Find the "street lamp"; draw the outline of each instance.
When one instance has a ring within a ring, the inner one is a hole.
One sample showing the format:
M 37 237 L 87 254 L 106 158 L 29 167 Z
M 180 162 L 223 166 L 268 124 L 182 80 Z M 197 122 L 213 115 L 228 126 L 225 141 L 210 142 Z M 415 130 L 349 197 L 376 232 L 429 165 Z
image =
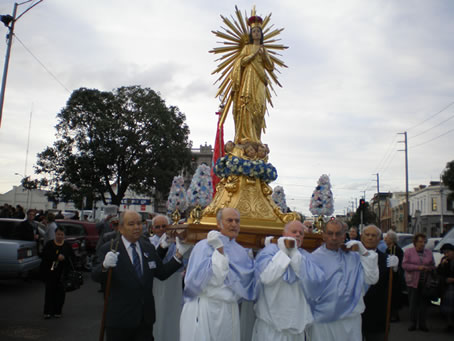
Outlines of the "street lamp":
M 44 0 L 40 0 L 32 5 L 23 12 L 16 18 L 17 10 L 18 6 L 34 1 L 32 0 L 28 0 L 21 3 L 15 3 L 13 9 L 13 15 L 0 15 L 0 21 L 10 30 L 6 37 L 7 39 L 7 49 L 5 59 L 4 69 L 3 74 L 0 95 L 0 127 L 1 125 L 2 116 L 3 110 L 4 98 L 6 85 L 7 75 L 11 50 L 14 31 L 15 22 L 19 20 L 21 16 L 22 16 L 31 9 L 43 1 Z

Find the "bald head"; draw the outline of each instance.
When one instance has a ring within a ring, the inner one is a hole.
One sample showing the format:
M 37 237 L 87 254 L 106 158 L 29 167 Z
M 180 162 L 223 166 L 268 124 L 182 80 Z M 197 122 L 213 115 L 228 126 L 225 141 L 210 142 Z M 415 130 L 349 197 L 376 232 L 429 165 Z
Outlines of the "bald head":
M 142 233 L 142 221 L 141 217 L 137 212 L 129 210 L 125 210 L 127 211 L 122 212 L 120 216 L 120 224 L 119 228 L 120 232 L 129 242 L 134 243 L 141 237 Z
M 290 222 L 285 225 L 283 232 L 283 236 L 295 238 L 295 239 L 297 241 L 297 245 L 299 248 L 302 244 L 304 236 L 304 226 L 300 221 L 296 220 Z
M 218 211 L 217 216 L 217 223 L 221 233 L 222 234 L 232 239 L 236 238 L 240 231 L 240 214 L 238 210 L 233 208 L 223 208 Z

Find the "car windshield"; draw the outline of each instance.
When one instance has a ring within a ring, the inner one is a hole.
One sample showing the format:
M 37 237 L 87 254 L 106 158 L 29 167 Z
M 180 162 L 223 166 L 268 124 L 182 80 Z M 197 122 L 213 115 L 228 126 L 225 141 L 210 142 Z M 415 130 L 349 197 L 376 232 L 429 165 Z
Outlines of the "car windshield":
M 433 250 L 433 251 L 440 252 L 440 248 L 446 243 L 450 243 L 450 244 L 454 245 L 454 228 L 451 228 L 449 232 L 443 237 Z
M 399 235 L 397 244 L 402 248 L 412 243 L 413 239 L 413 235 L 404 236 L 406 235 L 403 236 L 400 236 Z

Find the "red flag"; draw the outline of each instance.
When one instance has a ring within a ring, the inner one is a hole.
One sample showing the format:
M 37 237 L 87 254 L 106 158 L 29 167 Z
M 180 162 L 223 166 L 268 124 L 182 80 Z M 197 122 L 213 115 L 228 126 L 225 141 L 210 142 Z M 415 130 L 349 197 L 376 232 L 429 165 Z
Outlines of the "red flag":
M 222 111 L 218 112 L 216 112 L 216 115 L 219 115 L 217 127 L 216 138 L 214 145 L 214 149 L 212 161 L 211 173 L 213 189 L 213 198 L 216 193 L 216 187 L 220 180 L 214 173 L 214 167 L 216 164 L 217 160 L 221 157 L 225 155 L 224 149 L 223 126 L 219 127 L 220 120 L 222 113 Z

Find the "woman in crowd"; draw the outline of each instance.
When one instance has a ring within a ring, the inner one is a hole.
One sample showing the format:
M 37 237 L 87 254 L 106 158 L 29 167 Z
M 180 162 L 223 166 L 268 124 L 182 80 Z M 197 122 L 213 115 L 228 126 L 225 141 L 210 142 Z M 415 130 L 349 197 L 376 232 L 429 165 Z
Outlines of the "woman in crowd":
M 384 236 L 384 240 L 387 247 L 386 254 L 391 255 L 396 255 L 399 260 L 398 271 L 393 276 L 392 296 L 391 307 L 391 322 L 395 322 L 400 321 L 399 313 L 399 309 L 401 308 L 403 303 L 402 290 L 405 284 L 404 279 L 402 264 L 404 253 L 401 247 L 397 243 L 398 240 L 397 235 L 393 230 L 389 230 Z
M 448 324 L 445 330 L 447 332 L 454 332 L 454 245 L 447 243 L 441 247 L 441 251 L 444 255 L 437 269 L 438 273 L 441 277 L 442 288 L 441 311 L 446 316 Z
M 55 231 L 55 238 L 47 242 L 43 250 L 41 267 L 41 271 L 45 285 L 44 319 L 50 319 L 52 316 L 57 318 L 61 317 L 63 304 L 65 299 L 65 291 L 62 281 L 63 277 L 71 268 L 72 264 L 73 252 L 71 246 L 64 240 L 65 236 L 64 229 L 61 227 L 57 227 Z
M 405 250 L 402 266 L 405 271 L 405 278 L 408 289 L 411 325 L 407 330 L 412 331 L 416 329 L 417 324 L 419 324 L 419 329 L 427 333 L 428 330 L 426 322 L 426 313 L 429 302 L 429 298 L 425 297 L 423 293 L 424 284 L 429 272 L 435 268 L 433 256 L 431 250 L 425 249 L 426 237 L 423 233 L 419 233 L 414 236 L 413 241 L 414 247 Z

